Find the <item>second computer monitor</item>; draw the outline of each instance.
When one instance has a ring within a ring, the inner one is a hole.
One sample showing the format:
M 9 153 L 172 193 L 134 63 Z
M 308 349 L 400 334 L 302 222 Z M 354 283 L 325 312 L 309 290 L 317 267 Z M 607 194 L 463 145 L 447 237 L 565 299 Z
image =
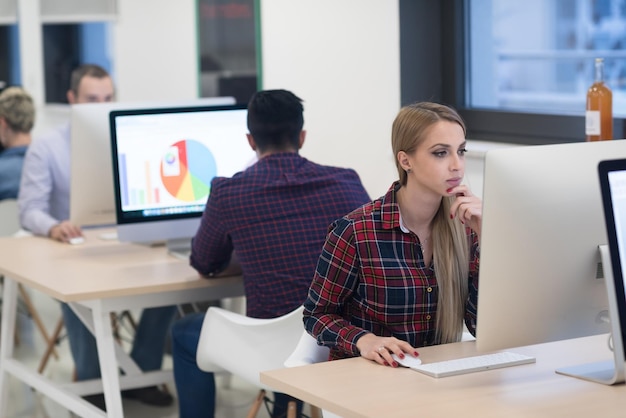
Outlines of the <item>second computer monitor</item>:
M 90 103 L 71 105 L 71 137 L 70 220 L 78 226 L 96 226 L 113 225 L 116 223 L 111 155 L 109 119 L 109 113 L 114 110 L 152 107 L 153 108 L 168 108 L 174 106 L 207 106 L 230 105 L 235 103 L 235 99 L 231 97 L 213 97 L 171 101 L 126 103 L 122 102 Z
M 243 170 L 256 161 L 256 155 L 247 141 L 247 111 L 245 105 L 182 107 L 166 109 L 141 109 L 112 111 L 110 115 L 112 137 L 113 169 L 118 237 L 122 241 L 143 242 L 166 241 L 173 245 L 189 246 L 190 238 L 195 235 L 211 189 L 211 181 L 215 176 L 230 177 Z
M 477 345 L 480 350 L 493 350 L 553 341 L 609 332 L 607 292 L 606 285 L 598 268 L 598 246 L 607 243 L 597 170 L 599 161 L 615 158 L 626 158 L 626 142 L 616 140 L 604 142 L 518 147 L 487 152 L 485 160 L 477 330 Z

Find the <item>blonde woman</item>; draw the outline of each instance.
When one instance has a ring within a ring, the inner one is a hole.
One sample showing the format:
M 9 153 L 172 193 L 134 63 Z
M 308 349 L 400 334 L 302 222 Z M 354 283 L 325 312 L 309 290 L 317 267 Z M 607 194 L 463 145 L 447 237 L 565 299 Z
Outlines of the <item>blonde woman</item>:
M 382 197 L 361 207 L 333 223 L 322 250 L 304 308 L 305 329 L 322 345 L 329 346 L 331 359 L 361 356 L 387 366 L 398 367 L 391 354 L 418 356 L 418 347 L 460 341 L 465 321 L 470 332 L 475 333 L 479 257 L 479 238 L 483 204 L 463 183 L 466 147 L 464 122 L 454 109 L 436 103 L 422 102 L 402 108 L 393 123 L 392 142 L 399 178 Z
M 27 148 L 31 142 L 31 131 L 33 127 L 35 118 L 35 108 L 31 96 L 23 89 L 19 87 L 7 87 L 0 94 L 0 199 L 17 199 L 23 163 Z

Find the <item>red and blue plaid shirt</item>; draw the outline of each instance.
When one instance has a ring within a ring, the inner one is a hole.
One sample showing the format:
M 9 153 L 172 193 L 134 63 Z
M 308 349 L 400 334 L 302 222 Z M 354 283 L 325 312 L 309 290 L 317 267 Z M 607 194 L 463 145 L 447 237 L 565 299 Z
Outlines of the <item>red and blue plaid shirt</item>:
M 438 293 L 436 274 L 432 264 L 425 266 L 418 238 L 413 232 L 402 232 L 400 225 L 400 215 L 396 192 L 399 185 L 396 181 L 383 197 L 365 205 L 333 223 L 331 227 L 318 262 L 316 272 L 305 304 L 304 319 L 306 330 L 317 338 L 318 343 L 331 347 L 330 359 L 344 358 L 360 355 L 355 343 L 363 334 L 370 333 L 380 336 L 392 336 L 405 341 L 416 347 L 436 344 L 435 328 Z M 475 333 L 479 258 L 479 245 L 477 236 L 467 227 L 470 245 L 469 297 L 466 306 L 465 322 L 471 332 Z
M 305 299 L 329 224 L 370 200 L 355 170 L 325 166 L 313 163 L 295 153 L 279 153 L 262 158 L 254 165 L 230 178 L 219 177 L 212 181 L 211 190 L 199 229 L 192 243 L 191 265 L 204 276 L 223 270 L 229 263 L 232 251 L 235 250 L 243 272 L 248 316 L 260 318 L 272 318 L 288 313 L 302 304 Z

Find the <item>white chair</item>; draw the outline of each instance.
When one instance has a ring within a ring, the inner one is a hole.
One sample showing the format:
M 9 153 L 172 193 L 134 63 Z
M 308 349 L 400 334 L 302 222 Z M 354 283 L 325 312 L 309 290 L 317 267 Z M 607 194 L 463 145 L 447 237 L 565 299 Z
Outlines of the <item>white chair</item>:
M 289 368 L 312 364 L 321 362 L 328 361 L 330 351 L 328 347 L 318 345 L 314 337 L 310 335 L 307 331 L 303 331 L 295 349 L 289 356 L 283 365 Z
M 249 411 L 247 417 L 255 417 L 265 398 L 266 390 L 273 390 L 260 382 L 260 371 L 283 368 L 285 360 L 294 350 L 302 333 L 303 326 L 302 317 L 303 308 L 301 307 L 281 317 L 270 319 L 264 319 L 252 318 L 217 307 L 210 307 L 207 311 L 203 324 L 197 350 L 197 363 L 200 369 L 209 372 L 219 372 L 226 371 L 245 380 L 250 383 L 261 388 L 259 394 Z M 288 417 L 295 417 L 297 405 L 293 402 L 289 404 Z
M 19 217 L 17 201 L 16 199 L 5 199 L 0 201 L 0 236 L 10 236 L 16 234 L 20 229 Z
M 287 359 L 284 364 L 285 367 L 297 367 L 327 361 L 329 357 L 329 347 L 318 345 L 314 337 L 313 337 L 304 330 L 295 349 Z M 322 410 L 321 415 L 324 418 L 341 418 L 338 415 Z M 313 406 L 311 408 L 311 414 L 312 418 L 315 418 L 320 416 L 320 408 Z
M 469 331 L 467 327 L 464 324 L 463 331 L 461 341 L 472 341 L 476 339 Z
M 461 341 L 473 341 L 476 339 L 472 334 L 468 332 L 464 332 L 462 335 L 462 337 Z

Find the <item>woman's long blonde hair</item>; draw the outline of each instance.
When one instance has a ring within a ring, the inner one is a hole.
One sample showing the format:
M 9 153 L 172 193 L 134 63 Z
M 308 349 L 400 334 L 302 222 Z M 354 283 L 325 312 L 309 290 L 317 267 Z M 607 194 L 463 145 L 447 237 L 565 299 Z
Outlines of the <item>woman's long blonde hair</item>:
M 459 341 L 461 337 L 468 293 L 469 255 L 469 244 L 464 226 L 457 218 L 453 220 L 449 218 L 449 210 L 454 197 L 443 197 L 441 204 L 433 220 L 432 229 L 433 258 L 439 291 L 436 318 L 436 335 L 438 343 L 446 343 Z M 396 161 L 400 184 L 405 187 L 407 183 L 407 174 L 396 157 L 401 150 L 410 155 L 415 152 L 419 144 L 423 142 L 426 130 L 435 123 L 442 120 L 458 123 L 466 134 L 465 124 L 459 114 L 453 109 L 437 103 L 420 102 L 402 108 L 394 121 L 392 129 L 392 147 Z

